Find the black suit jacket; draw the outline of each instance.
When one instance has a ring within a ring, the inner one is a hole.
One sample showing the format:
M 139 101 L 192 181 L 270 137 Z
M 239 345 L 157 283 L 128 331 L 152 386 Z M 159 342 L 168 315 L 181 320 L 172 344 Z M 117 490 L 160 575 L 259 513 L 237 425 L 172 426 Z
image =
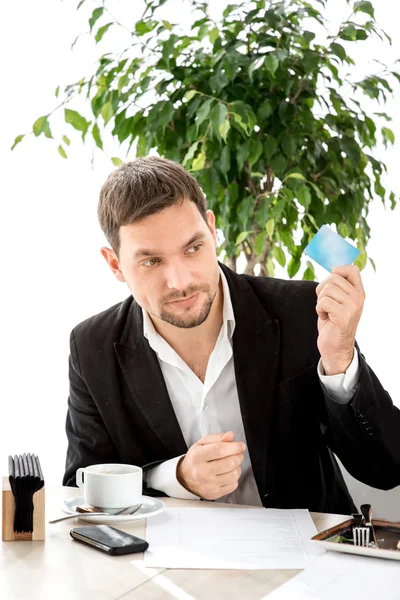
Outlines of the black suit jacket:
M 252 466 L 260 497 L 265 507 L 304 508 L 316 511 L 349 514 L 354 506 L 333 453 L 337 455 L 354 477 L 373 487 L 388 489 L 400 484 L 400 413 L 359 351 L 360 374 L 351 401 L 344 405 L 334 401 L 321 384 L 317 372 L 317 365 L 320 357 L 317 346 L 316 283 L 307 281 L 294 281 L 239 275 L 221 264 L 228 281 L 236 323 L 233 339 L 234 366 L 241 412 Z M 138 465 L 147 468 L 186 452 L 187 448 L 173 409 L 156 355 L 143 335 L 142 310 L 133 298 L 129 298 L 78 325 L 71 333 L 70 384 L 66 430 L 69 441 L 63 485 L 74 485 L 77 468 L 99 463 L 119 462 Z M 143 493 L 164 495 L 145 486 Z

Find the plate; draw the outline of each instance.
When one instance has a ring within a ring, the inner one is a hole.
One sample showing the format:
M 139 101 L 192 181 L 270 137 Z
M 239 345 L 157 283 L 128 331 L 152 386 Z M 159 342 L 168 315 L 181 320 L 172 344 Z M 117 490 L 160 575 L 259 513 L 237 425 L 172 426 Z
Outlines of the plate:
M 104 523 L 115 524 L 119 523 L 140 521 L 151 517 L 161 513 L 165 508 L 165 504 L 159 499 L 143 495 L 141 499 L 142 506 L 132 515 L 105 515 L 91 516 L 88 514 L 83 514 L 76 517 L 77 518 L 84 521 L 96 523 Z M 65 514 L 72 514 L 76 512 L 76 506 L 81 506 L 85 504 L 83 495 L 65 499 L 61 509 Z
M 375 532 L 376 538 L 381 547 L 370 547 L 356 546 L 351 543 L 343 543 L 327 540 L 336 535 L 342 536 L 347 534 L 354 524 L 354 520 L 350 519 L 336 526 L 321 532 L 310 540 L 329 551 L 335 551 L 345 553 L 374 557 L 396 560 L 400 560 L 400 550 L 396 549 L 397 541 L 400 541 L 400 523 L 396 523 L 377 519 L 373 519 L 372 522 Z

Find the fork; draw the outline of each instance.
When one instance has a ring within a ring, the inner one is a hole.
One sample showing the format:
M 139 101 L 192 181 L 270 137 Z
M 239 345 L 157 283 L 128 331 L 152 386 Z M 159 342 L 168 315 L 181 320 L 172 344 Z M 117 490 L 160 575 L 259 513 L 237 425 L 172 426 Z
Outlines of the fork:
M 371 532 L 373 540 L 372 543 L 374 546 L 378 547 L 378 546 L 375 533 L 374 528 L 372 524 L 372 506 L 369 504 L 364 504 L 360 506 L 361 511 L 364 517 L 365 524 Z
M 353 541 L 354 545 L 359 546 L 368 547 L 370 539 L 370 529 L 367 525 L 363 524 L 363 514 L 356 513 L 352 514 L 355 524 L 353 527 Z

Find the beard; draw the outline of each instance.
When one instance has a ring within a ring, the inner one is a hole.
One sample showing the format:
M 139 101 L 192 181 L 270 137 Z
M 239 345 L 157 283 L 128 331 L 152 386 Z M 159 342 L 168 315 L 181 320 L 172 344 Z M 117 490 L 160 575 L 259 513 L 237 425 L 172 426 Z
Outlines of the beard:
M 176 327 L 183 328 L 192 328 L 201 325 L 207 318 L 209 314 L 217 292 L 217 289 L 213 295 L 207 285 L 207 288 L 195 289 L 191 288 L 186 292 L 184 296 L 180 296 L 176 298 L 169 298 L 166 302 L 170 302 L 176 300 L 182 300 L 200 292 L 206 292 L 206 297 L 203 302 L 201 307 L 195 307 L 197 314 L 189 314 L 194 309 L 191 307 L 184 308 L 184 314 L 179 315 L 175 315 L 162 308 L 158 316 L 159 319 Z M 165 305 L 165 301 L 162 305 L 162 307 Z

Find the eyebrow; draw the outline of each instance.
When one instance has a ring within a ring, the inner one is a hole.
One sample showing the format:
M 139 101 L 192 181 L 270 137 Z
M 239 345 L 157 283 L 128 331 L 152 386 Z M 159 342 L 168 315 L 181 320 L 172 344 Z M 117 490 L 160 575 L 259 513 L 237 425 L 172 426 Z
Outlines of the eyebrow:
M 135 259 L 143 257 L 150 257 L 159 256 L 163 252 L 146 249 L 140 249 L 133 253 L 132 258 Z M 192 245 L 194 242 L 202 240 L 207 236 L 202 232 L 197 232 L 190 238 L 191 239 L 182 246 L 182 250 L 183 250 Z

